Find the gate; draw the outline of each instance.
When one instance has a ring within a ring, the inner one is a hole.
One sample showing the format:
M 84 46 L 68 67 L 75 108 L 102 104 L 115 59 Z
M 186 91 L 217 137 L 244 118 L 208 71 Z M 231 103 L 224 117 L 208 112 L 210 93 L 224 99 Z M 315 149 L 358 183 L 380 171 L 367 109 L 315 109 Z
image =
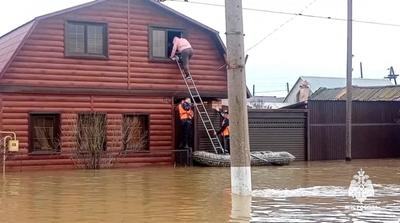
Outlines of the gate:
M 253 109 L 248 112 L 249 125 L 250 147 L 252 151 L 287 151 L 296 157 L 296 160 L 306 160 L 307 149 L 307 116 L 308 114 L 306 110 L 299 109 L 293 110 L 286 109 L 266 110 Z
M 286 151 L 292 154 L 296 157 L 296 160 L 307 160 L 308 136 L 307 132 L 308 118 L 308 114 L 307 110 L 301 109 L 249 109 L 248 111 L 250 146 L 251 151 Z M 212 146 L 209 142 L 204 129 L 199 121 L 197 121 L 196 135 L 195 139 L 198 146 L 195 150 L 212 151 Z M 215 127 L 219 129 L 221 121 L 218 114 L 210 108 L 208 111 Z

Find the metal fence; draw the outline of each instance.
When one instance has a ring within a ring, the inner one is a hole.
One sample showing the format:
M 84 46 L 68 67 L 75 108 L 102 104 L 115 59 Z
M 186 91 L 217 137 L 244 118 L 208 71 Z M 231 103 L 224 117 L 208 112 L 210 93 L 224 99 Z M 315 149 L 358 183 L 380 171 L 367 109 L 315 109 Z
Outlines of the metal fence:
M 400 157 L 400 142 L 399 138 L 400 122 L 400 102 L 380 102 L 354 101 L 352 111 L 352 158 L 356 159 L 371 158 L 387 158 Z M 310 111 L 310 160 L 332 160 L 345 158 L 345 101 L 308 101 L 308 108 Z
M 282 109 L 277 110 L 269 109 L 249 109 L 248 113 L 250 145 L 251 151 L 286 151 L 296 156 L 296 160 L 305 160 L 306 158 L 308 141 L 307 138 L 307 111 L 300 109 L 293 110 L 291 109 Z M 198 150 L 203 150 L 212 152 L 212 147 L 199 119 L 197 122 L 197 130 Z M 221 121 L 218 114 L 214 110 L 210 109 L 208 111 L 216 129 L 219 128 Z

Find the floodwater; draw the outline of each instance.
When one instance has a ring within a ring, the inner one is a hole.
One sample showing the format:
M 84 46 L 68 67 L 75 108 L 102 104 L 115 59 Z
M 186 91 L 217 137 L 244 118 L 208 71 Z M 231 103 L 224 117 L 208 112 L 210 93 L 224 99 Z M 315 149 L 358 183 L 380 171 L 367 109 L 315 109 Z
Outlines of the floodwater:
M 317 162 L 295 162 L 289 166 L 279 167 L 262 167 L 252 168 L 253 195 L 245 199 L 230 195 L 230 168 L 205 168 L 201 167 L 181 168 L 164 167 L 154 168 L 120 169 L 93 171 L 80 170 L 64 171 L 21 172 L 7 173 L 6 178 L 0 182 L 0 222 L 21 222 L 25 223 L 34 222 L 42 223 L 47 222 L 67 223 L 72 222 L 274 222 L 400 222 L 400 159 L 395 160 L 355 160 L 349 163 L 339 161 Z M 362 204 L 348 195 L 350 181 L 361 167 L 369 176 L 374 188 L 374 195 L 367 198 Z

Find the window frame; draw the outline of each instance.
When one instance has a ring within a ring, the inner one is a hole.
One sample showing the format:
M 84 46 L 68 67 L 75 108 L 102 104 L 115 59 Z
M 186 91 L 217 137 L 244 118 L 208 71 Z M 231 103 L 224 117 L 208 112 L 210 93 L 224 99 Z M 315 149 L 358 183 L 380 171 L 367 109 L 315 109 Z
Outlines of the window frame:
M 61 142 L 61 113 L 57 112 L 31 112 L 27 115 L 29 115 L 28 125 L 28 154 L 49 154 L 60 153 L 61 151 L 61 143 L 56 146 L 58 147 L 51 149 L 53 150 L 45 150 L 41 149 L 39 150 L 35 150 L 34 145 L 34 138 L 33 140 L 34 132 L 34 128 L 33 124 L 34 116 L 54 116 L 54 122 L 55 128 L 54 126 L 53 132 L 54 138 L 55 138 Z
M 150 151 L 150 114 L 148 113 L 124 113 L 122 114 L 121 125 L 122 125 L 121 128 L 122 132 L 121 133 L 122 140 L 121 141 L 121 145 L 122 151 L 129 153 L 149 153 Z M 125 137 L 123 133 L 124 133 L 125 130 L 123 125 L 125 117 L 133 117 L 136 116 L 145 116 L 146 118 L 147 123 L 145 123 L 145 131 L 147 131 L 147 135 L 146 148 L 143 150 L 137 151 L 130 149 L 127 148 L 124 144 Z
M 149 35 L 148 40 L 148 49 L 149 57 L 150 61 L 154 61 L 158 62 L 163 61 L 168 62 L 172 61 L 169 59 L 168 50 L 168 32 L 172 31 L 173 32 L 179 32 L 181 33 L 181 37 L 184 37 L 185 35 L 184 28 L 174 27 L 170 27 L 154 25 L 149 25 L 148 28 Z M 153 54 L 152 50 L 153 36 L 153 30 L 159 30 L 164 31 L 165 35 L 166 52 L 166 57 L 154 57 Z
M 106 23 L 98 22 L 84 21 L 70 20 L 66 20 L 64 26 L 64 56 L 67 57 L 73 58 L 90 59 L 99 59 L 108 60 L 109 58 L 109 39 L 108 24 Z M 68 24 L 75 24 L 84 25 L 84 53 L 73 53 L 68 51 L 69 46 L 68 43 Z M 104 28 L 103 49 L 103 54 L 91 54 L 87 52 L 88 46 L 88 38 L 87 27 L 90 25 L 94 25 L 101 26 Z

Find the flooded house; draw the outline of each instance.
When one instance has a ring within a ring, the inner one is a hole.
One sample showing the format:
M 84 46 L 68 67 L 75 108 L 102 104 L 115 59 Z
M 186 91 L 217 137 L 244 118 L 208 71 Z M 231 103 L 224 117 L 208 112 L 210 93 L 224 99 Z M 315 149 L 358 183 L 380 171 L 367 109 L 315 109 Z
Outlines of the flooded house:
M 225 49 L 218 32 L 156 1 L 150 0 L 99 0 L 38 17 L 0 37 L 0 129 L 6 131 L 15 131 L 20 144 L 19 153 L 8 154 L 7 167 L 32 169 L 65 168 L 74 166 L 71 158 L 76 146 L 75 132 L 86 127 L 77 124 L 77 120 L 83 120 L 91 113 L 104 122 L 101 133 L 107 139 L 102 148 L 107 151 L 125 151 L 116 164 L 120 166 L 173 165 L 175 157 L 174 153 L 177 143 L 177 127 L 175 123 L 175 107 L 177 102 L 188 95 L 187 89 L 177 66 L 169 57 L 173 36 L 182 36 L 190 40 L 196 54 L 191 61 L 191 72 L 204 101 L 210 105 L 214 100 L 227 97 L 227 80 L 226 69 L 217 69 L 225 64 L 224 57 Z M 127 128 L 134 128 L 137 133 L 135 137 L 143 142 L 138 147 L 135 140 L 128 140 L 122 137 Z

